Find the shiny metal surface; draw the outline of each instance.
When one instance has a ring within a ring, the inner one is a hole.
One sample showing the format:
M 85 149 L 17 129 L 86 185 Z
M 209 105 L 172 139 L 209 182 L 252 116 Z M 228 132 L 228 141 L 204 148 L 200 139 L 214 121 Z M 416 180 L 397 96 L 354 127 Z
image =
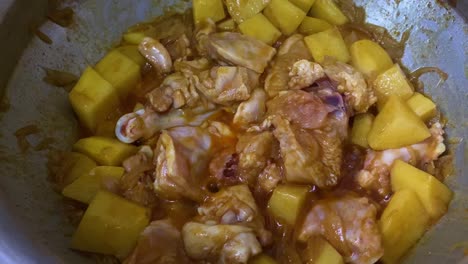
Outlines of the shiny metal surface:
M 88 260 L 68 249 L 69 238 L 73 230 L 64 217 L 61 196 L 53 192 L 47 181 L 46 152 L 29 150 L 25 153 L 20 152 L 13 134 L 17 129 L 32 124 L 37 124 L 41 132 L 28 138 L 34 144 L 46 136 L 56 139 L 53 146 L 59 149 L 68 149 L 76 138 L 76 124 L 64 90 L 45 84 L 42 80 L 44 73 L 41 66 L 79 74 L 87 64 L 94 64 L 111 47 L 118 41 L 121 34 L 127 27 L 160 14 L 166 8 L 175 3 L 171 1 L 139 0 L 90 0 L 64 1 L 66 5 L 72 6 L 76 13 L 76 19 L 72 27 L 65 29 L 46 21 L 40 29 L 54 40 L 52 45 L 47 45 L 35 37 L 28 41 L 28 21 L 35 21 L 44 14 L 46 1 L 4 0 L 1 5 L 9 6 L 7 12 L 0 12 L 0 90 L 10 80 L 5 89 L 5 97 L 11 106 L 8 111 L 1 114 L 0 147 L 0 263 L 84 263 Z M 448 136 L 451 140 L 450 148 L 456 155 L 454 174 L 446 181 L 456 194 L 446 217 L 430 230 L 406 260 L 407 263 L 462 263 L 464 249 L 468 248 L 468 227 L 466 210 L 468 187 L 467 117 L 468 107 L 468 27 L 460 15 L 449 8 L 440 6 L 435 0 L 422 1 L 416 0 L 395 1 L 391 0 L 376 0 L 372 1 L 358 0 L 358 4 L 365 6 L 369 17 L 368 21 L 388 28 L 397 36 L 407 29 L 412 30 L 403 62 L 406 67 L 413 70 L 423 66 L 436 66 L 449 73 L 449 79 L 441 84 L 437 75 L 431 74 L 423 76 L 427 91 L 435 100 L 449 119 Z M 183 8 L 186 4 L 181 2 L 176 6 Z

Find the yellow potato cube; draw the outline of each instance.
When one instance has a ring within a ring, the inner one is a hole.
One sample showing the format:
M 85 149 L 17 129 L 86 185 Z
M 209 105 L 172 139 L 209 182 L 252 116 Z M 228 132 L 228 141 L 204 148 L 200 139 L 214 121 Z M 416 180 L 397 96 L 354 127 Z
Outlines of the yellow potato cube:
M 118 93 L 121 98 L 125 98 L 136 86 L 141 79 L 141 67 L 129 58 L 117 50 L 113 50 L 106 55 L 96 66 L 96 71 L 114 86 Z
M 266 7 L 264 11 L 264 15 L 270 20 L 275 27 L 279 29 L 282 33 L 286 35 L 290 35 L 296 31 L 299 26 L 306 15 L 306 13 L 302 10 L 287 0 L 271 0 L 267 7 Z
M 225 13 L 223 4 L 222 0 L 193 0 L 193 10 L 194 22 L 197 24 L 207 19 L 211 19 L 215 22 L 219 21 L 225 18 Z
M 391 96 L 381 111 L 376 117 L 367 138 L 368 143 L 370 147 L 376 150 L 382 150 L 402 147 L 417 143 L 427 138 L 431 135 L 429 130 L 421 119 L 397 96 Z
M 412 96 L 414 92 L 413 88 L 407 79 L 404 73 L 398 64 L 394 64 L 393 66 L 376 77 L 373 83 L 373 87 L 375 92 L 378 99 L 378 104 L 379 108 L 382 108 L 389 96 L 394 95 L 406 100 Z
M 379 224 L 382 236 L 382 240 L 384 251 L 382 259 L 384 263 L 398 263 L 398 260 L 422 237 L 429 225 L 429 216 L 416 194 L 410 190 L 400 190 L 395 193 L 382 214 Z
M 92 68 L 88 67 L 83 73 L 79 81 L 78 82 L 69 94 L 69 100 L 74 110 L 83 126 L 92 131 L 94 131 L 97 124 L 103 120 L 119 106 L 119 100 L 116 89 Z
M 126 46 L 121 46 L 115 49 L 118 51 L 129 58 L 130 59 L 134 62 L 141 67 L 145 65 L 146 61 L 146 60 L 141 54 L 139 51 L 138 46 L 134 45 L 124 45 Z
M 94 136 L 92 137 L 84 138 L 79 140 L 73 145 L 73 149 L 78 152 L 85 154 L 97 161 L 99 165 L 114 166 L 120 166 L 123 160 L 137 152 L 137 147 L 132 145 L 123 143 L 116 139 Z
M 267 5 L 271 0 L 225 0 L 226 7 L 229 13 L 236 23 L 241 23 L 245 20 L 252 17 L 257 14 L 261 12 Z
M 309 12 L 310 16 L 322 19 L 332 24 L 337 25 L 342 25 L 348 22 L 348 19 L 338 7 L 333 0 L 316 0 L 312 6 Z
M 337 250 L 326 240 L 319 236 L 314 236 L 308 239 L 308 245 L 303 254 L 304 263 L 325 264 L 344 264 L 343 258 Z
M 228 19 L 217 24 L 219 25 L 217 25 L 218 29 L 219 29 L 223 31 L 232 31 L 236 28 L 236 24 L 234 20 L 231 18 L 229 19 Z
M 270 45 L 276 42 L 277 39 L 281 36 L 281 32 L 262 14 L 260 13 L 252 17 L 239 24 L 239 28 L 241 32 L 245 35 L 253 37 Z
M 91 170 L 97 166 L 96 162 L 91 159 L 85 155 L 75 152 L 70 152 L 65 154 L 59 170 L 57 173 L 61 174 L 63 178 L 62 182 L 63 186 L 65 186 L 71 183 L 81 176 L 88 174 Z
M 407 101 L 408 106 L 424 121 L 426 121 L 432 118 L 436 115 L 436 106 L 434 102 L 430 99 L 419 93 L 414 93 L 412 97 L 410 97 Z
M 129 44 L 135 45 L 139 45 L 146 36 L 143 32 L 128 32 L 123 35 L 123 40 Z
M 149 223 L 149 211 L 148 209 L 107 191 L 99 191 L 91 202 L 84 215 L 72 239 L 71 246 L 73 249 L 90 252 L 113 255 L 121 259 L 125 258 L 131 251 L 135 245 L 141 232 Z
M 370 130 L 371 130 L 372 124 L 374 120 L 374 116 L 372 114 L 368 113 L 363 113 L 365 114 L 359 114 L 354 117 L 353 125 L 351 133 L 351 142 L 364 148 L 368 148 L 369 146 L 367 141 L 367 137 Z
M 258 255 L 249 260 L 248 264 L 277 264 L 277 261 L 276 261 L 271 257 L 265 254 L 262 253 Z
M 315 3 L 315 0 L 290 0 L 292 3 L 301 9 L 306 13 L 310 10 L 311 6 Z
M 350 51 L 352 63 L 354 67 L 368 77 L 374 77 L 392 67 L 393 63 L 390 57 L 386 51 L 377 43 L 370 40 L 365 39 L 363 40 L 359 40 L 353 43 L 350 47 Z
M 101 188 L 102 186 L 110 188 L 118 186 L 120 178 L 124 173 L 124 167 L 106 166 L 98 166 L 93 169 L 86 174 L 81 175 L 80 177 L 70 184 L 63 189 L 62 194 L 66 197 L 88 204 L 89 204 L 94 197 Z
M 324 20 L 316 18 L 310 17 L 305 17 L 298 30 L 301 34 L 308 35 L 324 31 L 333 27 L 331 24 Z
M 391 171 L 391 179 L 392 189 L 396 192 L 400 190 L 408 189 L 414 191 L 418 196 L 420 200 L 431 217 L 435 220 L 439 219 L 446 212 L 453 195 L 452 191 L 448 189 L 445 185 L 433 176 L 406 163 L 398 159 L 393 165 Z
M 280 185 L 275 188 L 271 197 L 268 203 L 268 209 L 272 215 L 279 219 L 284 221 L 291 226 L 295 224 L 299 212 L 305 200 L 307 194 L 310 188 L 306 186 L 294 185 Z
M 322 32 L 316 33 L 311 35 L 304 38 L 304 40 L 312 55 L 315 61 L 322 63 L 326 57 L 332 57 L 342 62 L 349 62 L 350 56 L 347 47 L 341 35 L 341 34 L 337 28 L 332 28 Z

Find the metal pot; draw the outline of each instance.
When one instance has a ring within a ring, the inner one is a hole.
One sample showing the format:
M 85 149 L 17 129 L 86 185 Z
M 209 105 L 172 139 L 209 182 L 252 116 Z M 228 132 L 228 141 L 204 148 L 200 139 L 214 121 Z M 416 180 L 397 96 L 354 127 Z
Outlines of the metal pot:
M 42 21 L 46 10 L 47 0 L 1 0 L 0 5 L 0 87 L 5 93 L 1 106 L 9 105 L 9 109 L 1 114 L 0 145 L 0 263 L 85 263 L 90 261 L 67 248 L 73 230 L 63 214 L 63 202 L 59 194 L 53 192 L 47 180 L 47 152 L 30 149 L 22 153 L 18 147 L 14 133 L 17 129 L 35 123 L 40 129 L 40 133 L 29 136 L 28 140 L 34 145 L 46 137 L 54 138 L 53 146 L 59 149 L 68 149 L 77 136 L 77 125 L 67 98 L 67 91 L 43 83 L 44 72 L 41 67 L 63 70 L 79 75 L 87 64 L 94 64 L 120 37 L 126 28 L 138 22 L 161 14 L 168 7 L 185 8 L 188 4 L 184 2 L 145 0 L 88 0 L 62 1 L 75 10 L 75 23 L 68 29 L 47 21 L 39 29 L 54 41 L 50 46 L 29 33 L 30 24 Z M 411 28 L 411 34 L 402 63 L 411 70 L 424 66 L 437 66 L 449 74 L 449 80 L 440 83 L 438 75 L 428 74 L 423 77 L 427 93 L 431 95 L 450 122 L 447 128 L 450 148 L 456 156 L 454 173 L 446 181 L 456 195 L 446 216 L 428 232 L 406 259 L 406 263 L 457 263 L 468 260 L 462 253 L 468 246 L 468 227 L 466 206 L 468 201 L 468 150 L 465 141 L 467 137 L 468 87 L 468 25 L 459 14 L 449 7 L 440 5 L 438 1 L 400 0 L 356 0 L 357 4 L 365 6 L 369 22 L 386 27 L 396 35 Z

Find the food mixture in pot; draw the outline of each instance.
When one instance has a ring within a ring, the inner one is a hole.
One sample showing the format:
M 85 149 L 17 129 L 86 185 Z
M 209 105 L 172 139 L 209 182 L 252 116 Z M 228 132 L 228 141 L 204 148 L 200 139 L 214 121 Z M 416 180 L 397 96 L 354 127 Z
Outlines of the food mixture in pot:
M 71 240 L 71 248 L 83 252 L 113 256 L 115 261 L 128 264 L 173 263 L 240 263 L 259 264 L 292 263 L 337 264 L 399 263 L 404 255 L 445 213 L 453 194 L 443 183 L 442 165 L 449 160 L 444 143 L 444 122 L 435 104 L 409 76 L 400 63 L 406 34 L 401 43 L 392 39 L 385 29 L 364 23 L 364 11 L 347 1 L 317 0 L 193 0 L 193 9 L 183 13 L 168 13 L 152 21 L 134 26 L 125 33 L 120 44 L 95 65 L 87 67 L 68 97 L 81 125 L 81 138 L 73 145 L 73 151 L 51 157 L 50 164 L 54 186 L 66 197 L 71 217 L 78 224 Z

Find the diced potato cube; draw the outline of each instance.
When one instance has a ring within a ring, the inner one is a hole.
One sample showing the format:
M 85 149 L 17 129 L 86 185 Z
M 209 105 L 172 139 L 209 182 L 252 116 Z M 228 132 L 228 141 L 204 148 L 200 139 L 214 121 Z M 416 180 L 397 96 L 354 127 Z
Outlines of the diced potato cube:
M 376 117 L 367 138 L 369 146 L 376 150 L 399 148 L 420 142 L 430 136 L 429 130 L 421 119 L 397 96 L 391 96 L 381 111 Z
M 430 99 L 421 94 L 416 92 L 407 101 L 408 106 L 424 121 L 426 121 L 432 118 L 436 115 L 436 106 L 434 102 Z
M 311 6 L 314 4 L 315 0 L 290 0 L 292 3 L 301 9 L 306 13 L 310 10 Z
M 314 4 L 312 6 L 310 10 L 309 15 L 313 17 L 319 18 L 327 21 L 332 24 L 337 25 L 342 25 L 348 22 L 348 19 L 338 7 L 334 2 L 333 0 L 316 0 Z
M 135 245 L 141 232 L 149 223 L 149 210 L 146 208 L 125 199 L 112 193 L 105 191 L 99 191 L 91 202 L 84 215 L 72 239 L 71 246 L 73 249 L 90 252 L 113 255 L 121 259 L 126 257 L 131 251 Z
M 225 13 L 223 4 L 222 0 L 193 0 L 193 10 L 194 22 L 197 24 L 207 19 L 211 19 L 215 22 L 219 21 L 225 18 Z
M 264 11 L 264 15 L 271 21 L 274 26 L 280 30 L 283 34 L 288 35 L 294 33 L 299 26 L 306 15 L 306 13 L 302 10 L 287 0 L 271 0 L 267 6 Z
M 333 27 L 331 24 L 324 20 L 316 18 L 310 17 L 305 17 L 298 30 L 301 34 L 308 35 L 324 31 Z
M 94 197 L 101 188 L 103 186 L 108 188 L 112 188 L 118 185 L 120 179 L 124 172 L 124 167 L 106 166 L 98 166 L 91 170 L 89 173 L 81 175 L 80 177 L 70 184 L 63 189 L 62 194 L 66 197 L 88 204 L 89 204 Z
M 400 190 L 408 189 L 414 191 L 418 196 L 420 200 L 431 217 L 436 220 L 440 218 L 446 212 L 453 195 L 452 191 L 448 189 L 445 185 L 433 176 L 406 163 L 398 159 L 393 165 L 391 171 L 391 179 L 392 189 L 396 192 Z
M 277 264 L 277 261 L 276 261 L 271 257 L 265 254 L 262 253 L 258 255 L 249 260 L 248 264 Z
M 134 45 L 124 45 L 126 46 L 121 46 L 115 49 L 120 52 L 124 55 L 126 56 L 141 67 L 146 63 L 146 59 L 143 57 L 139 51 L 138 46 Z
M 363 113 L 365 114 L 359 114 L 354 117 L 353 125 L 351 133 L 351 142 L 364 148 L 368 148 L 369 146 L 367 141 L 367 137 L 369 132 L 371 129 L 374 118 L 373 114 L 367 113 Z
M 281 36 L 281 32 L 262 14 L 260 13 L 252 17 L 239 24 L 239 28 L 242 33 L 248 36 L 253 37 L 270 45 L 276 42 L 277 39 Z
M 94 136 L 92 137 L 84 138 L 77 141 L 73 146 L 74 150 L 87 155 L 97 161 L 99 165 L 112 166 L 120 166 L 123 160 L 137 152 L 137 147 L 132 145 L 123 143 L 116 139 Z
M 119 100 L 117 92 L 114 87 L 93 69 L 89 66 L 83 73 L 79 81 L 78 82 L 69 94 L 69 100 L 74 110 L 83 126 L 92 131 L 94 131 L 97 124 L 103 120 L 119 106 Z
M 56 172 L 64 176 L 62 181 L 63 187 L 71 183 L 81 176 L 88 174 L 91 170 L 97 166 L 96 162 L 91 159 L 85 155 L 75 152 L 70 152 L 65 154 L 59 170 L 60 171 Z
M 287 224 L 292 225 L 296 224 L 296 219 L 301 208 L 305 200 L 307 194 L 310 188 L 306 186 L 294 185 L 280 185 L 275 188 L 271 197 L 268 203 L 268 208 L 272 215 L 279 219 L 284 220 Z
M 392 67 L 393 63 L 390 57 L 386 51 L 377 43 L 370 40 L 365 39 L 354 42 L 350 47 L 351 58 L 353 66 L 362 73 L 368 77 L 374 77 Z
M 252 17 L 257 14 L 261 12 L 267 5 L 271 0 L 225 0 L 226 7 L 229 13 L 236 23 L 241 23 L 245 20 Z
M 389 96 L 394 95 L 399 97 L 405 100 L 409 99 L 414 93 L 413 88 L 407 79 L 404 73 L 398 64 L 394 64 L 393 66 L 376 77 L 373 83 L 373 87 L 376 93 L 378 100 L 378 105 L 380 109 L 381 109 L 387 100 Z
M 341 35 L 341 34 L 337 28 L 332 28 L 322 32 L 316 33 L 311 35 L 304 38 L 304 40 L 310 51 L 315 61 L 322 63 L 326 57 L 332 57 L 342 62 L 347 62 L 351 59 L 346 45 Z
M 141 67 L 129 58 L 118 51 L 117 50 L 113 50 L 106 55 L 96 66 L 96 71 L 100 73 L 103 77 L 113 85 L 121 98 L 125 98 L 135 87 L 141 79 Z
M 229 19 L 228 19 L 217 24 L 219 25 L 217 25 L 218 29 L 219 29 L 223 31 L 232 31 L 236 28 L 236 24 L 234 20 L 231 18 Z
M 123 36 L 124 41 L 128 43 L 128 44 L 139 45 L 146 36 L 143 32 L 127 32 L 129 33 L 125 33 Z
M 308 239 L 307 247 L 303 253 L 304 263 L 325 264 L 344 264 L 343 258 L 337 250 L 326 240 L 319 236 L 314 236 Z
M 429 216 L 416 194 L 410 190 L 400 190 L 395 193 L 383 213 L 379 222 L 379 226 L 381 231 L 384 253 L 382 259 L 384 263 L 398 263 L 398 261 L 408 249 L 410 249 L 422 236 L 429 226 Z

